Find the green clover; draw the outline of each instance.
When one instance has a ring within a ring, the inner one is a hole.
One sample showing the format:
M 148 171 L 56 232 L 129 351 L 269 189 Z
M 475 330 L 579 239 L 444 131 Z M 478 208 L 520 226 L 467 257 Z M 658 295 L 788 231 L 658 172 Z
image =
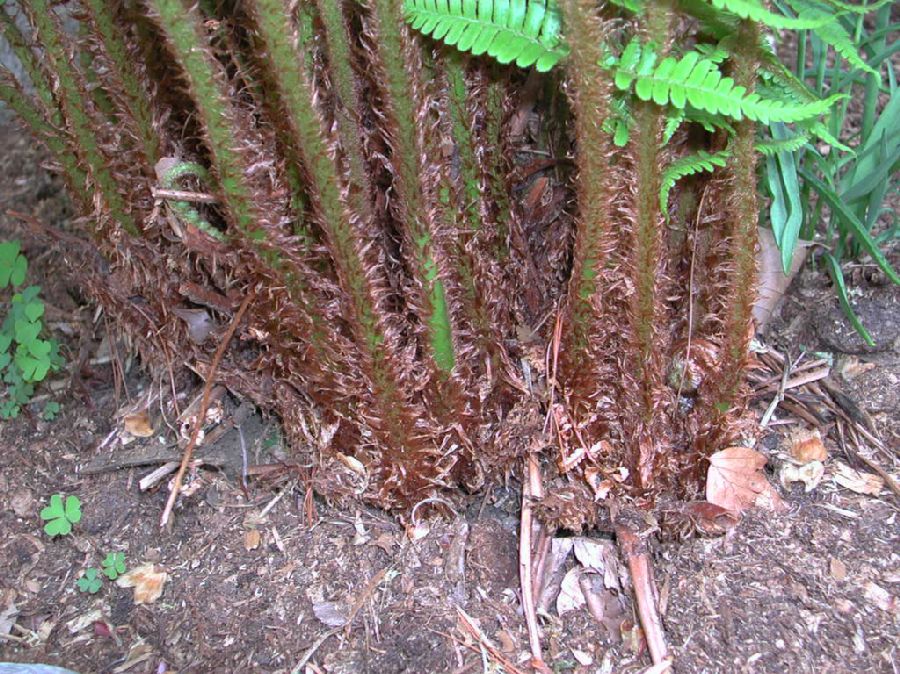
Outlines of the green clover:
M 18 241 L 0 243 L 0 288 L 4 288 L 9 284 L 15 287 L 20 285 L 24 282 L 27 270 L 27 261 L 25 257 L 20 254 L 20 245 Z
M 45 405 L 41 414 L 41 418 L 46 421 L 53 421 L 59 413 L 61 409 L 61 407 L 59 403 L 55 401 L 48 401 Z
M 76 584 L 80 592 L 94 594 L 100 590 L 102 582 L 96 569 L 94 568 L 88 568 L 83 576 L 78 579 Z
M 102 562 L 103 573 L 111 580 L 116 580 L 117 577 L 125 573 L 126 569 L 124 553 L 118 552 L 114 553 L 110 552 Z
M 44 530 L 51 538 L 60 535 L 68 535 L 72 530 L 72 525 L 78 523 L 81 519 L 81 503 L 77 496 L 67 496 L 64 504 L 62 495 L 56 494 L 51 496 L 49 505 L 40 512 L 41 519 L 47 521 Z

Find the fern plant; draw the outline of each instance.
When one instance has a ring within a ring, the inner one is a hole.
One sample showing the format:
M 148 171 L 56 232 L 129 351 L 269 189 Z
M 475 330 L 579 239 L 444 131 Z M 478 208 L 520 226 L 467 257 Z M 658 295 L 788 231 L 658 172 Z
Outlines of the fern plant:
M 185 0 L 81 0 L 78 16 L 89 39 L 79 42 L 63 28 L 55 6 L 43 0 L 5 2 L 0 23 L 33 88 L 0 72 L 0 95 L 49 149 L 84 215 L 84 286 L 129 333 L 146 360 L 168 370 L 174 360 L 207 377 L 213 346 L 194 342 L 175 310 L 203 308 L 224 325 L 249 292 L 256 298 L 216 375 L 241 394 L 280 414 L 292 445 L 315 453 L 321 491 L 403 510 L 431 497 L 461 498 L 457 486 L 475 489 L 504 472 L 536 443 L 548 405 L 557 411 L 557 464 L 584 477 L 556 476 L 573 493 L 573 510 L 556 521 L 577 529 L 596 518 L 592 476 L 627 467 L 618 495 L 648 504 L 668 489 L 692 497 L 703 487 L 704 457 L 734 438 L 744 404 L 739 374 L 746 361 L 757 219 L 756 156 L 778 159 L 810 138 L 834 138 L 820 118 L 841 96 L 817 96 L 778 62 L 762 35 L 770 28 L 812 31 L 844 54 L 843 35 L 814 0 L 797 0 L 790 14 L 777 14 L 755 0 L 622 0 L 600 12 L 594 0 L 374 0 L 370 3 L 271 0 L 193 5 Z M 523 200 L 522 138 L 528 135 L 559 185 L 542 194 L 543 174 Z M 670 386 L 672 364 L 694 362 L 696 343 L 706 345 L 701 385 L 689 392 Z M 488 61 L 565 74 L 568 106 L 551 94 L 561 81 L 554 73 L 528 78 Z M 536 105 L 541 116 L 559 122 L 524 135 L 522 122 Z M 550 344 L 558 355 L 547 372 L 543 355 Z

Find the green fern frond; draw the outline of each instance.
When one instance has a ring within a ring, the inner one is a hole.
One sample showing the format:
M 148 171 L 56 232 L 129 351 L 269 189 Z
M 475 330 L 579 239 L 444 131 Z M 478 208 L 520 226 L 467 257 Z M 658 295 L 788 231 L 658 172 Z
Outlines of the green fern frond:
M 405 15 L 412 28 L 458 49 L 476 55 L 487 54 L 503 64 L 514 63 L 522 68 L 534 65 L 539 72 L 548 71 L 569 53 L 560 36 L 561 20 L 556 0 L 404 0 Z
M 717 167 L 725 167 L 727 161 L 731 154 L 727 149 L 713 153 L 702 151 L 679 158 L 669 165 L 663 173 L 661 180 L 659 196 L 661 213 L 668 214 L 668 199 L 670 191 L 679 180 L 687 176 L 705 172 L 712 172 Z
M 844 27 L 836 20 L 829 20 L 813 29 L 814 34 L 831 47 L 853 67 L 874 75 L 879 76 L 879 72 L 869 66 L 859 53 L 853 39 Z M 824 19 L 833 19 L 834 13 L 831 8 L 808 0 L 788 0 L 788 4 L 800 16 Z
M 837 10 L 844 11 L 856 14 L 865 15 L 893 2 L 895 0 L 881 0 L 868 4 L 859 5 L 843 2 L 839 0 L 826 0 L 826 3 Z
M 666 114 L 666 120 L 663 135 L 662 144 L 667 145 L 682 123 L 686 121 L 686 112 L 682 109 L 669 109 Z
M 809 142 L 810 138 L 809 134 L 803 132 L 783 139 L 769 139 L 759 142 L 755 145 L 756 150 L 767 157 L 776 155 L 781 152 L 790 153 L 795 152 Z
M 758 0 L 709 0 L 716 9 L 726 10 L 742 18 L 756 21 L 774 29 L 802 30 L 819 28 L 834 22 L 834 14 L 824 16 L 818 13 L 807 16 L 802 14 L 795 18 L 771 12 Z
M 715 115 L 723 115 L 739 120 L 745 117 L 762 123 L 781 122 L 790 123 L 816 118 L 828 111 L 832 104 L 845 96 L 840 94 L 807 103 L 794 103 L 763 98 L 757 93 L 748 93 L 744 87 L 735 85 L 734 79 L 723 76 L 717 65 L 696 51 L 690 51 L 680 58 L 667 57 L 656 66 L 656 55 L 648 49 L 642 49 L 637 40 L 633 40 L 624 50 L 615 79 L 616 86 L 624 91 L 633 88 L 639 99 L 654 102 L 659 105 L 672 105 L 677 108 L 685 108 L 687 104 Z

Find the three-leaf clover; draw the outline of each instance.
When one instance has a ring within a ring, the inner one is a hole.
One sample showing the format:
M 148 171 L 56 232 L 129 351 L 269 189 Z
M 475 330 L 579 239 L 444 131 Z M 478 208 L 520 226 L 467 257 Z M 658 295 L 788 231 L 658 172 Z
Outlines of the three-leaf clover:
M 48 401 L 45 405 L 41 414 L 42 419 L 46 421 L 53 421 L 59 413 L 61 409 L 61 407 L 59 403 L 55 401 Z
M 77 581 L 77 587 L 82 592 L 93 594 L 100 590 L 102 582 L 97 570 L 94 568 L 89 568 Z
M 102 562 L 103 574 L 107 576 L 110 580 L 114 580 L 126 572 L 125 559 L 125 555 L 121 552 L 110 552 Z
M 0 288 L 4 288 L 8 285 L 17 286 L 21 285 L 24 281 L 27 270 L 27 261 L 25 257 L 20 254 L 20 245 L 18 241 L 0 243 Z
M 55 494 L 51 496 L 49 505 L 40 512 L 41 519 L 47 521 L 43 530 L 51 537 L 69 534 L 72 530 L 72 525 L 78 523 L 82 518 L 80 498 L 71 495 L 65 498 L 65 504 L 61 494 Z

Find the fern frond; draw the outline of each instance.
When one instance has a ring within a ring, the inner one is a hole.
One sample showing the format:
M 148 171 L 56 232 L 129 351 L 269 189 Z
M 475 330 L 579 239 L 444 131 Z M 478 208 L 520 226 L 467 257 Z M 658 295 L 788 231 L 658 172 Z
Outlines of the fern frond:
M 758 93 L 748 93 L 744 86 L 736 86 L 733 79 L 724 77 L 716 64 L 695 51 L 690 51 L 680 58 L 667 57 L 656 66 L 656 55 L 633 40 L 624 50 L 615 79 L 616 86 L 624 91 L 632 88 L 640 100 L 652 101 L 659 105 L 672 105 L 677 108 L 684 108 L 689 104 L 698 109 L 739 120 L 745 118 L 764 123 L 779 122 L 792 123 L 818 117 L 827 111 L 835 101 L 844 98 L 845 94 L 837 94 L 825 99 L 802 104 L 762 98 Z
M 562 41 L 560 34 L 561 23 L 560 14 L 555 0 L 424 0 L 403 0 L 406 18 L 413 28 L 461 51 L 476 55 L 487 54 L 503 64 L 514 63 L 522 68 L 534 65 L 539 72 L 548 71 L 568 54 L 568 48 Z
M 826 0 L 827 4 L 836 9 L 856 14 L 865 15 L 893 2 L 893 0 L 880 0 L 867 4 L 858 5 L 844 2 L 840 0 Z
M 829 20 L 812 29 L 815 35 L 831 47 L 853 67 L 880 77 L 878 71 L 873 68 L 860 56 L 853 39 L 844 27 L 836 20 Z M 788 4 L 800 16 L 824 19 L 833 19 L 834 11 L 829 7 L 807 0 L 788 0 Z
M 795 18 L 771 12 L 758 0 L 709 0 L 716 9 L 726 10 L 742 18 L 752 20 L 774 29 L 802 30 L 807 29 L 816 29 L 834 22 L 834 15 L 823 15 L 816 13 L 809 15 L 800 15 Z
M 670 191 L 679 180 L 690 175 L 714 171 L 716 167 L 724 168 L 728 159 L 731 155 L 729 149 L 712 153 L 701 150 L 694 154 L 687 155 L 676 160 L 664 170 L 661 181 L 659 196 L 661 212 L 665 214 L 668 210 L 668 199 Z
M 782 139 L 769 139 L 759 142 L 755 145 L 756 150 L 767 157 L 776 155 L 781 152 L 791 153 L 795 152 L 805 145 L 810 140 L 810 135 L 804 132 Z

